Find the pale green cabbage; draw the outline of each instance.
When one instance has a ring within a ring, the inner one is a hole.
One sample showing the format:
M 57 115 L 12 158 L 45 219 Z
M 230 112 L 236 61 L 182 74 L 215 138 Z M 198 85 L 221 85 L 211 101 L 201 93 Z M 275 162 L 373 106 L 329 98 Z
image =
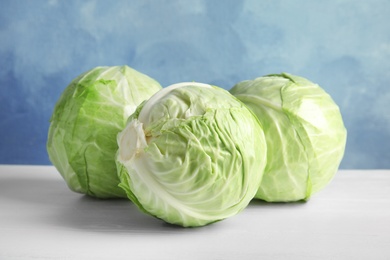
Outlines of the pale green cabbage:
M 249 107 L 257 117 L 263 126 L 266 138 L 268 151 L 267 163 L 262 182 L 257 193 L 256 198 L 272 202 L 280 202 L 306 200 L 313 194 L 324 188 L 331 180 L 337 171 L 345 149 L 347 133 L 338 107 L 329 95 L 320 87 L 304 78 L 284 73 L 279 75 L 271 75 L 240 82 L 229 91 Z M 264 171 L 260 168 L 259 175 Z
M 116 170 L 115 155 L 117 150 L 116 135 L 125 127 L 127 119 L 139 104 L 161 89 L 160 84 L 153 79 L 127 66 L 114 66 L 112 67 L 97 67 L 81 75 L 72 81 L 62 94 L 55 107 L 51 120 L 47 144 L 47 150 L 51 161 L 73 191 L 101 198 L 126 197 L 125 191 L 118 187 L 119 181 Z
M 188 227 L 201 226 L 230 217 L 243 210 L 254 196 L 260 184 L 266 161 L 266 145 L 263 130 L 257 119 L 248 108 L 226 91 L 217 87 L 199 83 L 179 83 L 163 89 L 139 106 L 136 111 L 129 119 L 127 126 L 118 136 L 118 172 L 121 182 L 120 186 L 126 191 L 129 198 L 144 212 L 170 223 Z

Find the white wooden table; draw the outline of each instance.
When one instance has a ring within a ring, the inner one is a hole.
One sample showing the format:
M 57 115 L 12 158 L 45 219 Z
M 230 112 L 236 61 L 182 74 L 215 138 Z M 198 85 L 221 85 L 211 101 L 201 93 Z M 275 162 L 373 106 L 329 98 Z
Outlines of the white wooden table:
M 99 200 L 71 192 L 53 166 L 16 166 L 0 165 L 0 259 L 170 259 L 306 259 L 390 259 L 390 170 L 356 170 L 340 171 L 330 185 L 306 203 L 273 204 L 256 201 L 252 202 L 243 212 L 232 218 L 201 228 L 181 228 L 165 224 L 161 221 L 140 213 L 129 200 Z

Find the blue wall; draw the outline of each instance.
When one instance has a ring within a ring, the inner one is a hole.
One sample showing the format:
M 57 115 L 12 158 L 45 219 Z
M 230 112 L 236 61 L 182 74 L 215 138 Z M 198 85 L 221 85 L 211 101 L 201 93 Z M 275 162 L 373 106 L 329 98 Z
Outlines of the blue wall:
M 72 79 L 81 73 L 98 65 L 128 65 L 156 79 L 164 86 L 182 81 L 196 81 L 215 84 L 229 90 L 237 82 L 271 73 L 287 72 L 303 76 L 321 85 L 340 106 L 349 133 L 346 153 L 340 168 L 390 168 L 390 0 L 361 1 L 357 0 L 295 1 L 248 0 L 244 1 L 224 0 L 168 1 L 154 0 L 110 1 L 0 0 L 0 164 L 50 164 L 45 147 L 50 115 L 55 103 L 63 90 Z

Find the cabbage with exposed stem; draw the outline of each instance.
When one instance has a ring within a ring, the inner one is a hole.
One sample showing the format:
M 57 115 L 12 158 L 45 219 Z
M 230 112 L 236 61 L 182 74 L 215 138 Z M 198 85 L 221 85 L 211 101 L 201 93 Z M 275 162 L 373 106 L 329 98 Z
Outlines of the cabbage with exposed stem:
M 117 158 L 118 172 L 121 182 L 120 186 L 125 190 L 128 196 L 143 212 L 173 224 L 189 227 L 203 226 L 232 216 L 243 210 L 254 196 L 260 183 L 266 160 L 266 143 L 261 125 L 249 109 L 227 91 L 217 87 L 205 84 L 192 82 L 193 83 L 179 83 L 162 89 L 138 107 L 136 111 L 129 119 L 127 126 L 117 137 L 119 148 Z
M 256 198 L 272 202 L 280 202 L 306 200 L 313 194 L 324 188 L 331 180 L 337 171 L 344 154 L 347 135 L 339 108 L 329 95 L 319 86 L 304 78 L 284 73 L 277 75 L 270 75 L 238 83 L 229 91 L 249 107 L 257 117 L 263 126 L 266 138 L 268 150 L 267 163 L 262 182 L 257 193 Z M 258 173 L 262 174 L 262 168 Z
M 116 136 L 125 126 L 127 119 L 134 111 L 139 104 L 161 89 L 160 84 L 153 79 L 127 66 L 113 66 L 111 67 L 96 67 L 74 79 L 64 91 L 56 104 L 51 119 L 47 143 L 47 149 L 50 160 L 60 173 L 72 190 L 99 198 L 107 198 L 126 197 L 125 191 L 118 187 L 119 181 L 116 169 L 115 156 L 117 149 Z

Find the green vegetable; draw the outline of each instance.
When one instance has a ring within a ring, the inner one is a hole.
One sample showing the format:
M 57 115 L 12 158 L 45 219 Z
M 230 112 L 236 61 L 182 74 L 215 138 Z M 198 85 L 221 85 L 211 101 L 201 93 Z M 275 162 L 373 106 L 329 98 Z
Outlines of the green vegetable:
M 127 126 L 118 136 L 118 172 L 121 182 L 120 186 L 125 189 L 129 198 L 144 212 L 170 223 L 188 227 L 201 226 L 230 217 L 243 210 L 254 196 L 260 183 L 266 159 L 266 145 L 262 127 L 249 109 L 227 91 L 217 87 L 199 83 L 179 83 L 163 89 L 139 106 L 136 111 L 129 119 Z
M 229 91 L 249 107 L 254 113 L 262 124 L 265 132 L 268 150 L 267 163 L 262 182 L 255 198 L 273 202 L 280 202 L 306 200 L 313 194 L 321 190 L 329 183 L 336 173 L 343 156 L 345 148 L 347 133 L 338 107 L 329 95 L 317 85 L 303 78 L 287 74 L 271 75 L 238 83 Z M 261 167 L 259 174 L 263 172 Z
M 116 170 L 115 155 L 117 150 L 116 135 L 125 127 L 127 119 L 139 104 L 162 88 L 159 83 L 145 75 L 126 66 L 114 66 L 112 67 L 97 67 L 81 75 L 72 81 L 62 94 L 55 107 L 51 120 L 47 144 L 47 150 L 51 161 L 73 191 L 101 198 L 126 197 L 125 191 L 118 187 L 119 181 Z

